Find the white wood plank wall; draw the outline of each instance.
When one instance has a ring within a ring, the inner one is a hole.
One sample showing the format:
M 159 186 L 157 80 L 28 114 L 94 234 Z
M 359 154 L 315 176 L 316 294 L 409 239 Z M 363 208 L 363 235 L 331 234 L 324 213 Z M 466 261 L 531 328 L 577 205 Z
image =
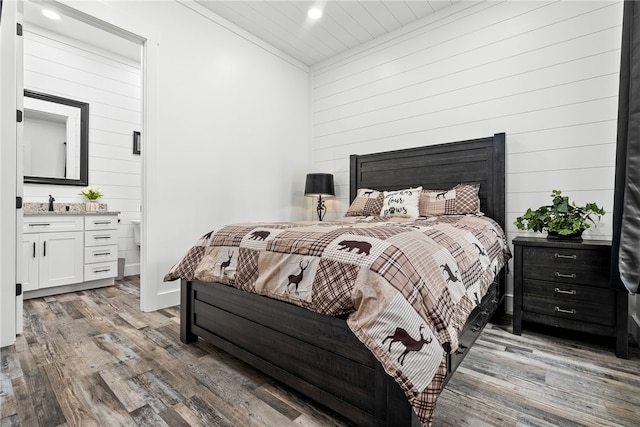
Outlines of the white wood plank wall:
M 126 259 L 125 274 L 138 274 L 140 259 L 139 250 L 133 241 L 133 229 L 130 219 L 140 218 L 141 198 L 141 156 L 133 154 L 132 143 L 133 130 L 140 130 L 141 118 L 141 64 L 126 58 L 36 27 L 25 28 L 24 49 L 24 82 L 25 88 L 89 103 L 89 183 L 102 189 L 105 195 L 100 201 L 108 204 L 109 210 L 120 211 L 119 238 L 119 256 Z M 85 202 L 84 197 L 78 194 L 82 187 L 58 185 L 24 184 L 24 197 L 26 202 L 46 202 L 50 193 L 58 202 Z
M 335 173 L 337 196 L 328 205 L 332 217 L 342 216 L 349 204 L 349 155 L 420 146 L 492 135 L 497 132 L 507 132 L 507 231 L 509 240 L 521 233 L 511 223 L 528 208 L 550 203 L 550 191 L 557 188 L 580 204 L 593 200 L 611 213 L 613 206 L 613 195 L 622 2 L 572 1 L 549 2 L 533 1 L 487 1 L 457 3 L 403 29 L 312 68 L 312 171 Z M 610 213 L 586 237 L 611 239 L 612 217 Z M 512 277 L 509 277 L 508 293 L 512 294 Z

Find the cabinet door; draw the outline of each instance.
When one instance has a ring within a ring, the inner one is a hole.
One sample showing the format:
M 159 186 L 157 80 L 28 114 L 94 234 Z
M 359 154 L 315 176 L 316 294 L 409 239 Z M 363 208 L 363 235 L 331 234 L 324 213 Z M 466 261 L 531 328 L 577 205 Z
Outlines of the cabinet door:
M 46 233 L 40 234 L 41 238 L 40 275 L 40 288 L 44 288 L 83 282 L 84 251 L 83 232 L 63 232 L 61 233 Z
M 39 268 L 40 246 L 40 241 L 39 234 L 23 234 L 23 249 L 22 253 L 23 265 L 22 267 L 23 277 L 22 281 L 23 291 L 29 291 L 39 289 Z

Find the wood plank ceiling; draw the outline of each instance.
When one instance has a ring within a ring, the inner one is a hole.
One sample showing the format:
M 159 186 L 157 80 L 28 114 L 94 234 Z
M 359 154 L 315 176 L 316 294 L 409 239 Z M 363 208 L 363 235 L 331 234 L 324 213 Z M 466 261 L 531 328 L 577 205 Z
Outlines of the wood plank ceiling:
M 393 0 L 389 1 L 367 0 L 347 0 L 325 1 L 311 0 L 290 1 L 282 0 L 270 1 L 196 0 L 197 3 L 305 64 L 311 66 L 409 24 L 452 4 L 459 0 Z M 316 22 L 307 17 L 308 10 L 314 6 L 323 10 L 323 16 Z

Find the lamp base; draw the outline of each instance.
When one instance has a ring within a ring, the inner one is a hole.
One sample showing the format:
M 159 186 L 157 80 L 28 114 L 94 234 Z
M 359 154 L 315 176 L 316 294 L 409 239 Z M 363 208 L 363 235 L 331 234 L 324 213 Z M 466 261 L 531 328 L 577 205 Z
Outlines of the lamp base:
M 321 196 L 319 196 L 317 206 L 317 213 L 319 220 L 319 221 L 323 221 L 323 219 L 326 213 L 326 207 L 324 201 Z

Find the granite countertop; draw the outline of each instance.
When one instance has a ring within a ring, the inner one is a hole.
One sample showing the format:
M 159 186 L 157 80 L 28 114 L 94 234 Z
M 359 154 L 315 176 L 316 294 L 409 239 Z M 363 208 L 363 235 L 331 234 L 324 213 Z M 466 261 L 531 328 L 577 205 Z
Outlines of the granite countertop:
M 116 215 L 120 214 L 120 211 L 26 211 L 23 212 L 24 216 L 55 216 L 78 215 L 92 216 L 95 215 Z
M 121 211 L 109 211 L 107 203 L 98 203 L 98 209 L 95 211 L 86 211 L 86 203 L 53 203 L 53 211 L 48 210 L 49 206 L 48 203 L 28 202 L 23 203 L 23 212 L 24 216 L 48 216 L 71 215 L 118 215 Z

